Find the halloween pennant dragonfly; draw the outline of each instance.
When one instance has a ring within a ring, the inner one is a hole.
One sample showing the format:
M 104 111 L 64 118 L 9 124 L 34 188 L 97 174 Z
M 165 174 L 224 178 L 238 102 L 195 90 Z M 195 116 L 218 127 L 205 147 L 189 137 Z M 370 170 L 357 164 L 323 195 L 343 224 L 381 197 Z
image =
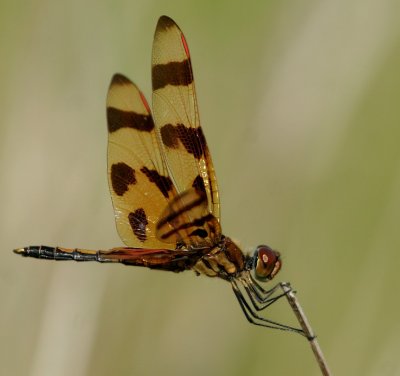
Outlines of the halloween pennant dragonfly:
M 218 277 L 229 282 L 248 320 L 257 325 L 304 333 L 300 330 L 262 317 L 258 312 L 269 306 L 283 295 L 276 294 L 276 287 L 266 291 L 258 282 L 271 280 L 280 270 L 282 263 L 279 253 L 264 245 L 259 245 L 252 256 L 245 255 L 231 239 L 221 234 L 220 209 L 216 177 L 211 157 L 200 123 L 189 49 L 184 35 L 172 19 L 162 16 L 159 20 L 155 32 L 152 55 L 153 116 L 144 95 L 129 79 L 120 74 L 114 74 L 107 95 L 108 146 L 108 180 L 114 208 L 118 233 L 127 247 L 96 251 L 43 246 L 31 246 L 13 250 L 18 254 L 42 259 L 111 262 L 177 272 L 191 269 L 197 273 L 212 277 Z

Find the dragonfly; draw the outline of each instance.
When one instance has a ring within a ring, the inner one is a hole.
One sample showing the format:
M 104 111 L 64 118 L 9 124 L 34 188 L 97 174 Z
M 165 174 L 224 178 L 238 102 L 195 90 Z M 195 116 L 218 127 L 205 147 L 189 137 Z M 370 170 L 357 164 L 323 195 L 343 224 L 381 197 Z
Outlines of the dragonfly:
M 95 261 L 103 263 L 121 263 L 126 265 L 147 267 L 152 269 L 176 272 L 192 270 L 197 274 L 224 280 L 230 283 L 234 293 L 248 321 L 255 325 L 305 334 L 302 330 L 265 318 L 261 312 L 286 294 L 278 292 L 278 285 L 266 290 L 262 284 L 273 279 L 282 268 L 282 260 L 279 252 L 266 245 L 259 245 L 251 255 L 244 253 L 232 239 L 222 234 L 220 219 L 220 203 L 216 177 L 209 149 L 200 122 L 189 48 L 183 33 L 171 18 L 162 15 L 158 21 L 155 32 L 152 53 L 152 112 L 143 94 L 134 83 L 122 74 L 114 74 L 110 84 L 107 97 L 108 150 L 108 179 L 115 215 L 117 230 L 121 239 L 126 246 L 103 250 L 74 249 L 45 246 L 31 246 L 15 249 L 15 253 L 23 256 L 55 260 Z

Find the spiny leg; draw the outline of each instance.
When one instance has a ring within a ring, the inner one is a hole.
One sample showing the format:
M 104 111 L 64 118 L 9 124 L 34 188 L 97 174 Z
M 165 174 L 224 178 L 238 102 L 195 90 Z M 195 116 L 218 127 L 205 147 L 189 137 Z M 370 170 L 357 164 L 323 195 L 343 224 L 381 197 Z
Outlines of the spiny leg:
M 259 284 L 257 280 L 255 280 L 250 271 L 246 271 L 244 275 L 250 285 L 256 287 L 257 293 L 261 296 L 269 295 L 276 291 L 279 287 L 279 284 L 276 285 L 270 289 L 266 290 Z
M 281 324 L 275 321 L 267 319 L 258 315 L 257 313 L 253 311 L 251 307 L 246 300 L 241 291 L 235 279 L 232 279 L 231 283 L 233 290 L 246 317 L 249 322 L 255 325 L 276 329 L 285 331 L 289 331 L 298 333 L 304 336 L 304 332 L 300 329 L 291 327 L 287 325 Z
M 241 280 L 240 283 L 241 282 L 249 297 L 253 307 L 258 311 L 261 311 L 265 309 L 277 301 L 282 297 L 286 295 L 286 293 L 282 293 L 278 295 L 271 297 L 271 296 L 276 290 L 276 289 L 281 286 L 279 284 L 275 286 L 274 285 L 274 290 L 267 296 L 266 297 L 262 297 L 258 296 L 255 292 L 256 291 L 253 286 L 248 284 L 249 283 L 245 280 Z
M 252 279 L 247 275 L 244 276 L 246 277 L 240 278 L 240 281 L 244 287 L 254 307 L 258 312 L 266 308 L 287 294 L 286 291 L 280 294 L 275 296 L 273 296 L 276 291 L 280 288 L 280 284 L 275 285 L 274 287 L 267 291 L 261 288 L 261 286 L 253 279 Z M 262 289 L 265 293 L 265 294 L 260 293 L 258 288 Z
M 271 296 L 275 293 L 275 291 L 279 289 L 279 283 L 268 290 L 263 289 L 259 283 L 253 278 L 252 279 L 251 273 L 248 271 L 243 274 L 240 279 L 244 281 L 259 299 L 260 300 L 265 301 Z

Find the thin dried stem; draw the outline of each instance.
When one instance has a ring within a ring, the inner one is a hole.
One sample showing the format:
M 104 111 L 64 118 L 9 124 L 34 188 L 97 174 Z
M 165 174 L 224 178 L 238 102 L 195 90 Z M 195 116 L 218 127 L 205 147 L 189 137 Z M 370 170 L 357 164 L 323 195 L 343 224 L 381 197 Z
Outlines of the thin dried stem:
M 281 282 L 280 285 L 285 294 L 290 305 L 297 319 L 309 342 L 315 357 L 321 370 L 323 376 L 330 376 L 332 375 L 330 371 L 320 346 L 309 322 L 293 290 L 288 282 Z

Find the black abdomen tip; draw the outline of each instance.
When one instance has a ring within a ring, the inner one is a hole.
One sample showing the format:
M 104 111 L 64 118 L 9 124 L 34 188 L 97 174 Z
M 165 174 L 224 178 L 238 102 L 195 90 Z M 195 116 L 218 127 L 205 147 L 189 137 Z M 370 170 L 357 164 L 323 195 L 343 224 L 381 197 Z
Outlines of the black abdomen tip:
M 14 249 L 13 252 L 22 256 L 27 257 L 43 258 L 50 259 L 54 259 L 55 255 L 56 248 L 55 247 L 43 246 L 30 246 L 22 248 Z

